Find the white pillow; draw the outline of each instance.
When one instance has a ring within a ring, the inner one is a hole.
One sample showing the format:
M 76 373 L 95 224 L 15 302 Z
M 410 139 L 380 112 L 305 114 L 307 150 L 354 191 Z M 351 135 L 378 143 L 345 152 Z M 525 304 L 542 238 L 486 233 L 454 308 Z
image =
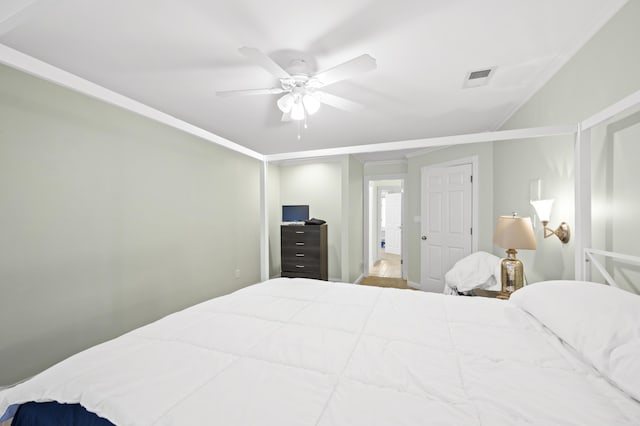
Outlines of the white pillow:
M 511 294 L 510 301 L 532 315 L 564 341 L 572 347 L 605 376 L 634 398 L 640 401 L 640 296 L 609 286 L 595 283 L 575 281 L 547 281 L 527 286 Z

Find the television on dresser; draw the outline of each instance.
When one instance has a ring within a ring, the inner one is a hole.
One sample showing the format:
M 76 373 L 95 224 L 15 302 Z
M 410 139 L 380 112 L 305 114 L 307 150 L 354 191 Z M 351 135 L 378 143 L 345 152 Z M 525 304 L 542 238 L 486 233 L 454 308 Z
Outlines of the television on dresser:
M 282 205 L 282 222 L 303 222 L 309 219 L 309 205 Z

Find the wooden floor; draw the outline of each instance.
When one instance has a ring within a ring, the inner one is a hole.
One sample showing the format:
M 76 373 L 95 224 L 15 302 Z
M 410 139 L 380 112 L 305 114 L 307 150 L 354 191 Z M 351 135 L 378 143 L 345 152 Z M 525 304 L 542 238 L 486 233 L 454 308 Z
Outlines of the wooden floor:
M 416 290 L 408 285 L 406 280 L 401 278 L 379 277 L 369 276 L 362 279 L 360 283 L 361 285 L 365 285 L 383 287 L 392 288 L 407 289 L 411 289 Z
M 402 278 L 401 265 L 401 260 L 400 255 L 386 253 L 383 248 L 381 251 L 381 259 L 377 260 L 374 265 L 370 267 L 369 272 L 369 276 L 383 277 L 396 278 Z
M 401 260 L 400 255 L 386 253 L 383 248 L 381 251 L 381 257 L 369 270 L 369 276 L 365 278 L 359 283 L 363 285 L 405 289 L 412 289 L 402 277 Z

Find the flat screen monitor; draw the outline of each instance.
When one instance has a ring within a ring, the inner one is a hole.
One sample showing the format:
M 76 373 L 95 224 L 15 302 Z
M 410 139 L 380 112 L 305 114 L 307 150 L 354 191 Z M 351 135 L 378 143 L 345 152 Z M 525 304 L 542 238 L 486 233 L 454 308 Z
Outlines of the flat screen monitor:
M 309 205 L 282 205 L 282 222 L 303 222 L 309 219 Z

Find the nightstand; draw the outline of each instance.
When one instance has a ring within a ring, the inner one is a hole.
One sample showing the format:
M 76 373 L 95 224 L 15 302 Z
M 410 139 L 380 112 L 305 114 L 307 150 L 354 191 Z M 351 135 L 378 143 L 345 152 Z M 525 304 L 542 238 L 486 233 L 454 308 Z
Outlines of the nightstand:
M 496 298 L 505 300 L 509 299 L 509 298 L 512 293 L 507 292 L 487 290 L 481 289 L 473 289 L 470 293 L 471 296 L 478 296 L 483 297 Z

